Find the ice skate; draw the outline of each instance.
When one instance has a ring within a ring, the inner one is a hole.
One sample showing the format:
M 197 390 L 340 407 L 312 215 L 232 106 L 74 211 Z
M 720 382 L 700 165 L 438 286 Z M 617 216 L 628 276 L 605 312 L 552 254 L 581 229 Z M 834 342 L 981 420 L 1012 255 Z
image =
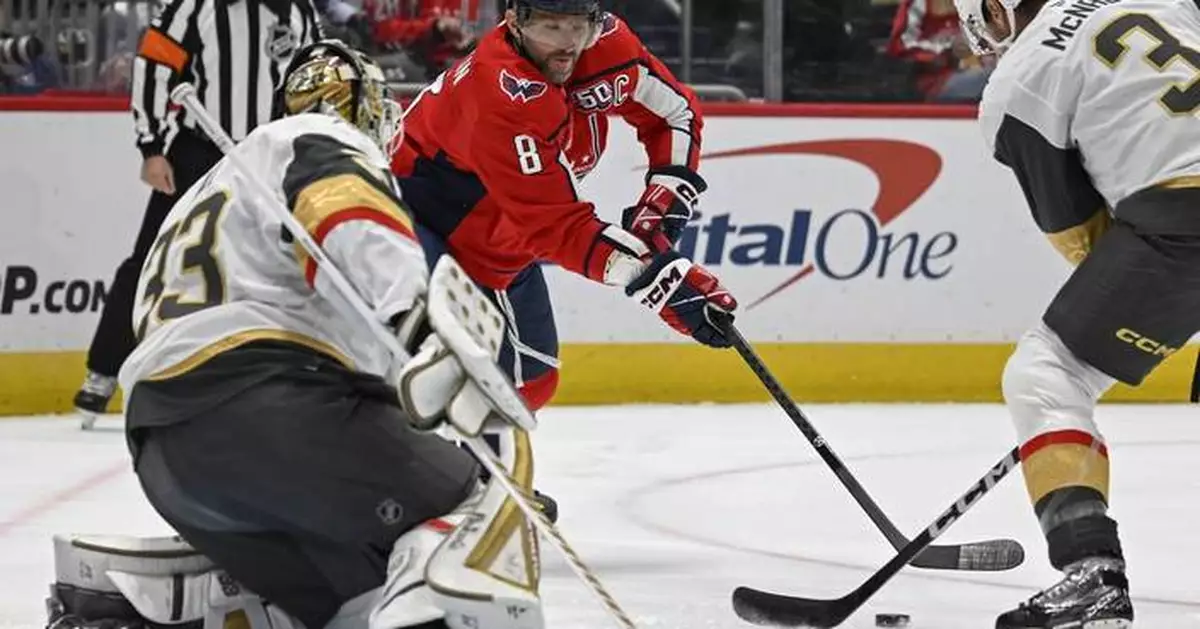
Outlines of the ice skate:
M 1124 629 L 1132 627 L 1133 609 L 1128 592 L 1128 582 L 1124 573 L 1124 562 L 1109 558 L 1089 558 L 1069 566 L 1062 581 L 1037 594 L 1014 610 L 1005 613 L 997 619 L 996 629 Z
M 73 402 L 76 409 L 81 415 L 81 429 L 86 430 L 92 430 L 97 417 L 107 412 L 107 407 L 117 388 L 117 378 L 103 375 L 89 371 L 82 386 L 76 394 Z

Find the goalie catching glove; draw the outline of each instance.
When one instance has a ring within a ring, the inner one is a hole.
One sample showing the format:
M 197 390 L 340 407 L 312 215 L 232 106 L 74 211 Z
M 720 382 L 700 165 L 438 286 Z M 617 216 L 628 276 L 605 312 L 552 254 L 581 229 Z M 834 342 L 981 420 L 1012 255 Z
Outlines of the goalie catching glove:
M 471 381 L 459 362 L 436 334 L 431 334 L 425 341 L 417 354 L 400 368 L 396 385 L 401 404 L 415 428 L 426 431 L 436 429 L 444 422 L 448 422 L 464 435 L 475 436 L 480 434 L 486 422 L 493 417 L 493 410 L 477 385 Z
M 401 318 L 396 335 L 403 346 L 415 355 L 395 368 L 393 377 L 400 401 L 415 428 L 431 431 L 447 421 L 465 436 L 476 437 L 486 428 L 504 423 L 527 430 L 535 428 L 536 422 L 508 377 L 500 370 L 497 361 L 506 330 L 505 320 L 499 310 L 450 256 L 442 256 L 430 278 L 427 305 L 418 304 Z

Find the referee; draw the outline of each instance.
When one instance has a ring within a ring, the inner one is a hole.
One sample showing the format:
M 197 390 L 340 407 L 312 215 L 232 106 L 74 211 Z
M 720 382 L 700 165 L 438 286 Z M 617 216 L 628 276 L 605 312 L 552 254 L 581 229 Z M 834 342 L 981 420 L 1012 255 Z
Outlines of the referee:
M 271 121 L 276 89 L 295 51 L 323 37 L 313 0 L 170 0 L 144 33 L 134 65 L 131 104 L 139 148 L 143 156 L 141 179 L 153 189 L 131 255 L 118 266 L 88 353 L 86 378 L 74 399 L 84 430 L 92 428 L 96 415 L 105 412 L 116 388 L 116 374 L 137 343 L 130 320 L 139 274 L 167 214 L 180 196 L 219 161 L 223 155 L 185 111 L 169 109 L 169 91 L 183 80 L 193 83 L 207 110 L 234 140 L 241 140 L 258 125 Z

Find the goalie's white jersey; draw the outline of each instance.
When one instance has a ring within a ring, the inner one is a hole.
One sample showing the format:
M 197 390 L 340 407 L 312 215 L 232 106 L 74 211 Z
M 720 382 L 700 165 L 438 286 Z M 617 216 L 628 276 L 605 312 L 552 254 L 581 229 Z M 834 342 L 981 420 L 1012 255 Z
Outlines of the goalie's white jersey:
M 1054 193 L 1039 193 L 1038 188 L 1075 185 L 1070 174 L 1039 166 L 1057 151 L 1078 151 L 1079 161 L 1110 208 L 1137 191 L 1172 180 L 1200 175 L 1200 9 L 1193 0 L 1053 0 L 1047 4 L 1001 59 L 986 88 L 980 114 L 987 141 L 998 157 L 1015 168 L 1028 197 L 1042 196 L 1053 202 Z
M 183 195 L 167 217 L 139 278 L 132 324 L 141 342 L 122 368 L 119 382 L 128 393 L 139 380 L 168 378 L 186 372 L 217 354 L 253 341 L 271 339 L 296 343 L 327 354 L 358 370 L 383 375 L 392 364 L 391 357 L 359 320 L 348 318 L 333 301 L 338 293 L 246 180 L 253 176 L 273 191 L 275 201 L 291 211 L 384 322 L 408 309 L 427 290 L 427 267 L 408 214 L 402 209 L 386 157 L 364 134 L 338 118 L 313 113 L 289 117 L 258 128 L 234 149 L 252 172 L 239 172 L 227 157 Z

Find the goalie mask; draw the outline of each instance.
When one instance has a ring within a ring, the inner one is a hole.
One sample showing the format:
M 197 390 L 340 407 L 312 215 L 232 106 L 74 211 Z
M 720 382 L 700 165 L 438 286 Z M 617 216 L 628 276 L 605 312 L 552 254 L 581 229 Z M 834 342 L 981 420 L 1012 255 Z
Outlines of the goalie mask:
M 305 113 L 319 113 L 338 116 L 355 126 L 372 139 L 390 159 L 403 137 L 402 109 L 394 100 L 381 69 L 371 58 L 337 40 L 323 40 L 300 50 L 290 64 L 283 83 L 282 105 L 284 116 Z
M 1017 33 L 1015 12 L 1024 0 L 998 0 L 999 4 L 1003 7 L 1008 26 L 1008 34 L 1001 38 L 996 36 L 988 25 L 990 14 L 986 0 L 954 0 L 964 34 L 973 52 L 977 55 L 1000 55 L 1015 41 Z

